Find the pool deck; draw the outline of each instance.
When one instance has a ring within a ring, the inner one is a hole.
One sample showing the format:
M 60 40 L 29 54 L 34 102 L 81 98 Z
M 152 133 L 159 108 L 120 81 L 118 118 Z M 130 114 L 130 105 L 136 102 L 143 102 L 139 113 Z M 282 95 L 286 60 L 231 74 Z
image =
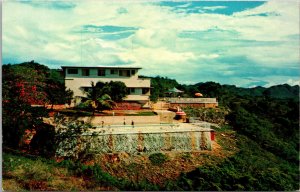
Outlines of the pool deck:
M 156 133 L 170 133 L 191 132 L 209 132 L 213 130 L 214 129 L 211 129 L 208 123 L 202 122 L 204 123 L 187 123 L 165 124 L 141 124 L 133 126 L 134 125 L 121 125 L 99 126 L 95 127 L 89 130 L 88 132 L 84 133 L 84 135 L 94 135 L 92 134 L 101 135 L 106 135 L 127 134 L 135 134 Z

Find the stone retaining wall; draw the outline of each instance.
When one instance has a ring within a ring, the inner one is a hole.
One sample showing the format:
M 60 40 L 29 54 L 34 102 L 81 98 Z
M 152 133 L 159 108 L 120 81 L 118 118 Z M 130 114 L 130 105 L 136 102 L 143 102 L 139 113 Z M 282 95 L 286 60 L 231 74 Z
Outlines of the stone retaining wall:
M 155 152 L 178 151 L 192 151 L 207 150 L 211 150 L 211 131 L 186 131 L 184 132 L 172 132 L 150 133 L 138 133 L 116 134 L 96 134 L 84 135 L 82 139 L 84 143 L 89 143 L 90 151 L 96 154 L 125 152 L 127 153 L 134 154 L 140 152 L 152 153 Z
M 146 153 L 165 151 L 184 151 L 207 150 L 211 150 L 210 132 L 206 131 L 207 132 L 197 132 L 163 133 L 145 133 L 123 134 L 93 135 L 85 136 L 84 140 L 90 143 L 90 151 L 91 151 L 97 154 L 106 153 L 125 152 L 133 154 L 140 152 L 148 152 Z

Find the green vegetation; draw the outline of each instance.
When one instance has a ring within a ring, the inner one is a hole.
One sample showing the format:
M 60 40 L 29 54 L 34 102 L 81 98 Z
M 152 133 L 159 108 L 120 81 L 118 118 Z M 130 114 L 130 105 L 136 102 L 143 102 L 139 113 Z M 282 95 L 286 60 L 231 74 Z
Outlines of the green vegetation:
M 153 116 L 157 115 L 157 113 L 152 111 L 137 111 L 136 113 L 132 114 L 125 114 L 123 115 L 130 116 Z
M 153 153 L 155 154 L 151 154 L 149 157 L 149 159 L 153 165 L 161 166 L 159 165 L 161 165 L 168 160 L 167 156 L 165 154 L 161 153 Z
M 286 85 L 264 89 L 263 94 L 272 93 L 267 95 L 260 95 L 262 88 L 252 89 L 246 94 L 247 90 L 238 94 L 239 90 L 232 88 L 226 91 L 227 86 L 222 86 L 214 83 L 209 89 L 211 96 L 218 97 L 229 110 L 229 113 L 225 117 L 228 124 L 216 129 L 219 133 L 224 133 L 232 131 L 236 131 L 237 146 L 239 148 L 239 152 L 218 165 L 204 165 L 193 171 L 182 175 L 177 181 L 168 186 L 168 190 L 202 190 L 206 191 L 213 190 L 244 190 L 248 191 L 255 190 L 261 191 L 270 190 L 295 190 L 299 188 L 299 134 L 298 130 L 299 122 L 299 99 L 298 101 L 299 86 L 290 87 L 286 89 Z M 217 140 L 222 146 L 222 137 Z M 284 87 L 283 92 L 277 91 Z M 204 113 L 199 113 L 199 116 L 204 115 Z M 271 90 L 277 90 L 276 94 Z M 254 96 L 249 93 L 258 94 Z M 290 91 L 288 95 L 286 90 Z
M 158 186 L 149 183 L 149 181 L 142 181 L 138 183 L 133 182 L 123 179 L 118 179 L 103 171 L 98 165 L 90 166 L 82 164 L 78 161 L 76 162 L 69 160 L 65 160 L 58 163 L 54 161 L 38 157 L 30 156 L 22 154 L 8 153 L 3 153 L 3 175 L 4 181 L 3 186 L 5 190 L 45 190 L 50 191 L 57 190 L 55 191 L 74 190 L 110 190 L 128 190 L 135 191 L 141 189 L 152 191 L 153 190 L 159 190 Z M 13 186 L 9 185 L 11 180 L 15 181 Z M 85 178 L 83 183 L 81 178 Z M 73 178 L 72 180 L 67 179 L 69 178 Z
M 30 130 L 34 129 L 36 130 L 43 125 L 42 118 L 48 115 L 48 113 L 44 107 L 32 107 L 32 105 L 44 105 L 48 103 L 55 104 L 64 104 L 69 101 L 72 94 L 71 90 L 66 90 L 65 86 L 53 78 L 53 71 L 51 73 L 49 68 L 33 61 L 14 65 L 3 65 L 3 82 L 2 89 L 3 103 L 2 101 L 3 111 L 3 147 L 9 147 L 18 148 L 21 143 L 22 138 L 26 129 Z
M 107 83 L 97 82 L 95 86 L 94 82 L 91 82 L 91 87 L 87 92 L 86 90 L 87 98 L 83 100 L 83 104 L 82 102 L 80 108 L 87 109 L 91 109 L 93 113 L 92 115 L 94 115 L 96 110 L 97 109 L 101 111 L 105 109 L 111 109 L 115 104 L 113 100 L 111 99 L 110 95 L 108 95 L 106 90 L 110 88 L 110 87 Z
M 182 107 L 183 111 L 187 114 L 188 117 L 196 117 L 201 121 L 206 121 L 211 123 L 224 124 L 225 122 L 225 116 L 229 113 L 229 109 L 223 108 L 216 108 L 218 109 L 212 108 L 198 108 L 186 107 Z
M 200 167 L 193 171 L 186 174 L 182 174 L 180 178 L 171 188 L 173 190 L 178 190 L 215 191 L 220 190 L 231 191 L 235 190 L 242 191 L 244 190 L 249 191 L 267 191 L 272 190 L 281 191 L 286 190 L 291 191 L 296 189 L 299 187 L 298 180 L 298 167 L 295 163 L 294 165 L 282 160 L 273 154 L 262 148 L 254 141 L 244 136 L 239 136 L 239 140 L 238 145 L 240 149 L 240 152 L 232 157 L 217 165 L 205 165 Z
M 241 88 L 231 85 L 223 85 L 213 82 L 200 83 L 193 85 L 182 85 L 180 86 L 170 79 L 160 78 L 153 78 L 155 82 L 154 87 L 158 85 L 163 90 L 175 85 L 178 88 L 185 91 L 183 97 L 193 97 L 196 92 L 202 93 L 204 97 L 217 97 L 219 104 L 223 108 L 217 109 L 194 109 L 188 108 L 184 109 L 189 116 L 196 116 L 202 120 L 223 124 L 220 128 L 216 128 L 216 131 L 222 134 L 226 137 L 228 132 L 236 132 L 237 147 L 239 148 L 239 152 L 217 165 L 204 165 L 191 172 L 184 174 L 175 182 L 170 182 L 165 186 L 165 190 L 200 190 L 204 191 L 217 190 L 254 190 L 258 191 L 271 190 L 295 190 L 299 189 L 299 86 L 290 86 L 286 84 L 273 86 L 269 88 L 258 87 L 254 88 Z M 223 142 L 222 138 L 217 138 L 220 144 L 227 148 L 229 147 L 228 143 Z
M 170 89 L 174 87 L 180 87 L 176 80 L 170 79 L 166 77 L 162 77 L 156 76 L 158 77 L 152 77 L 151 80 L 151 87 L 153 87 L 153 89 L 151 89 L 151 94 L 150 99 L 153 101 L 157 101 L 159 97 L 164 97 L 166 96 L 166 92 Z

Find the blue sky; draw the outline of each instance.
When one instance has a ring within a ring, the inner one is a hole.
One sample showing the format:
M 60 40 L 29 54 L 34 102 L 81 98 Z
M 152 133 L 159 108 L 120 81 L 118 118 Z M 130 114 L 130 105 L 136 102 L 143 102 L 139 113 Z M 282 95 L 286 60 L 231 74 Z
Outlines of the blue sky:
M 265 1 L 131 1 L 91 1 L 64 1 L 3 1 L 2 42 L 2 63 L 7 64 L 34 60 L 53 68 L 59 68 L 63 65 L 104 66 L 138 66 L 143 68 L 139 74 L 151 76 L 165 76 L 176 79 L 180 83 L 191 84 L 200 82 L 213 81 L 223 84 L 232 84 L 244 87 L 263 86 L 267 87 L 277 84 L 287 83 L 292 85 L 299 84 L 299 3 L 295 0 L 281 1 L 277 0 Z

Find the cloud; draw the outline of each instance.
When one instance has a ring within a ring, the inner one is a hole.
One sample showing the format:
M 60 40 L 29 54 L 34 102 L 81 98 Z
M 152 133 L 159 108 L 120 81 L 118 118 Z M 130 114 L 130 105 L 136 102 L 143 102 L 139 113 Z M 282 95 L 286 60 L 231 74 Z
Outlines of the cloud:
M 214 10 L 220 9 L 224 9 L 228 7 L 226 6 L 206 6 L 202 7 L 202 9 L 207 10 L 216 11 Z
M 109 40 L 117 40 L 125 38 L 127 38 L 135 33 L 135 31 L 139 28 L 131 27 L 115 26 L 103 25 L 105 26 L 86 25 L 85 25 L 78 31 L 75 32 L 80 33 L 86 33 L 93 34 L 93 35 L 102 39 Z
M 263 86 L 265 87 L 269 87 L 280 84 L 288 84 L 292 86 L 298 85 L 299 87 L 300 85 L 300 83 L 299 78 L 295 79 L 287 79 L 285 78 L 284 80 L 284 78 L 280 81 L 276 80 L 279 78 L 276 78 L 269 80 L 269 82 Z
M 160 75 L 174 78 L 183 83 L 196 83 L 202 81 L 212 81 L 243 86 L 248 86 L 287 82 L 291 84 L 297 81 L 299 66 L 299 14 L 298 3 L 291 1 L 281 2 L 277 1 L 255 2 L 178 1 L 144 1 L 140 2 L 116 1 L 63 1 L 28 1 L 24 2 L 12 1 L 5 1 L 3 5 L 3 45 L 3 61 L 13 63 L 34 60 L 54 68 L 64 65 L 128 65 L 144 67 L 140 74 L 152 76 Z
M 22 3 L 35 7 L 40 8 L 55 9 L 59 10 L 72 9 L 76 7 L 76 4 L 72 3 L 73 2 L 63 1 L 46 1 L 42 3 L 38 2 L 39 1 L 28 0 L 24 0 L 19 2 Z
M 230 15 L 249 9 L 254 8 L 261 5 L 265 3 L 264 1 L 245 1 L 241 3 L 232 1 L 192 1 L 188 3 L 187 3 L 183 1 L 163 1 L 158 3 L 161 6 L 167 7 L 174 12 L 179 13 L 197 14 L 206 13 L 212 13 L 217 14 Z

